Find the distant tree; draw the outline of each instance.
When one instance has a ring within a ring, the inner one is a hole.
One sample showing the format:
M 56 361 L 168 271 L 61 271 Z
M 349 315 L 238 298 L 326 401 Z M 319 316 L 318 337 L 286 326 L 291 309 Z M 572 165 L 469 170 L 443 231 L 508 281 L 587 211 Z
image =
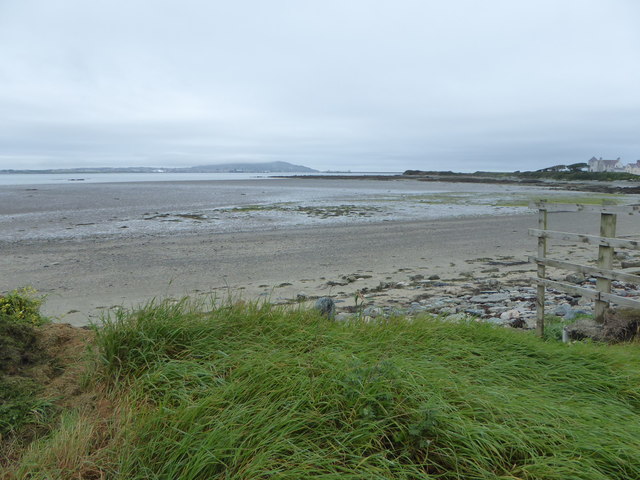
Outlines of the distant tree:
M 568 167 L 565 165 L 557 165 L 553 166 L 537 170 L 539 172 L 558 172 L 565 171 Z
M 578 163 L 567 165 L 566 169 L 567 168 L 568 168 L 570 172 L 577 172 L 584 171 L 588 168 L 588 164 L 583 162 L 582 163 Z

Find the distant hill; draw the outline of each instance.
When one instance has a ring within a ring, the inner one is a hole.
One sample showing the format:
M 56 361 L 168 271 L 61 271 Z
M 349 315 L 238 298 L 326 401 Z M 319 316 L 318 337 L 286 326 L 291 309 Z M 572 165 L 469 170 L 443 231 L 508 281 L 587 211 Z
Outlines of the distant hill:
M 319 171 L 304 166 L 297 165 L 286 162 L 278 161 L 274 162 L 254 163 L 232 163 L 197 166 L 192 167 L 183 170 L 190 172 L 199 173 L 221 173 L 238 172 L 251 173 L 274 172 L 302 172 L 311 173 Z
M 250 173 L 289 172 L 312 173 L 319 171 L 300 165 L 295 165 L 287 162 L 277 161 L 273 162 L 251 163 L 250 162 L 218 164 L 176 168 L 148 167 L 87 167 L 56 169 L 20 170 L 14 169 L 0 170 L 0 174 L 76 174 L 99 173 Z

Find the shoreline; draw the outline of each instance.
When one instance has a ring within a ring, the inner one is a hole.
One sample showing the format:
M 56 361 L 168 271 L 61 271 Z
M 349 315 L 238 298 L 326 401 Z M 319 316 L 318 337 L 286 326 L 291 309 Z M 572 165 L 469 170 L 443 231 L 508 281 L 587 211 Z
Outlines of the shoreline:
M 159 298 L 240 296 L 246 300 L 264 299 L 276 303 L 312 302 L 317 297 L 330 296 L 338 302 L 338 311 L 349 312 L 360 293 L 370 308 L 426 310 L 430 298 L 461 297 L 494 287 L 531 283 L 534 265 L 524 263 L 535 250 L 535 241 L 526 234 L 528 229 L 536 226 L 536 217 L 528 209 L 495 204 L 524 201 L 532 195 L 578 199 L 575 194 L 534 187 L 438 184 L 403 181 L 390 182 L 332 179 L 332 181 L 284 180 L 173 184 L 105 184 L 0 188 L 0 222 L 4 237 L 0 236 L 3 254 L 0 258 L 0 292 L 30 285 L 48 297 L 43 307 L 44 314 L 78 326 L 99 321 L 101 315 L 121 306 L 131 308 Z M 597 233 L 597 217 L 556 214 L 549 228 L 591 234 Z M 619 233 L 637 234 L 640 228 L 620 225 Z
M 354 176 L 328 175 L 293 175 L 289 177 L 272 177 L 274 178 L 319 179 L 327 180 L 332 179 L 369 180 L 390 181 L 394 180 L 428 182 L 438 182 L 472 184 L 517 185 L 535 187 L 544 187 L 561 190 L 611 194 L 627 194 L 631 195 L 640 194 L 640 175 L 638 181 L 626 180 L 575 180 L 571 181 L 565 180 L 527 178 L 523 177 L 506 177 L 484 176 L 480 174 L 442 173 L 435 172 L 430 174 L 369 175 Z
M 56 317 L 58 321 L 79 325 L 98 321 L 102 314 L 120 306 L 131 308 L 159 298 L 180 298 L 184 296 L 225 298 L 238 296 L 246 300 L 264 299 L 276 303 L 294 303 L 299 299 L 310 301 L 319 296 L 329 296 L 338 301 L 339 310 L 352 307 L 356 293 L 364 290 L 368 306 L 410 306 L 419 295 L 438 296 L 447 289 L 459 295 L 473 293 L 474 284 L 493 278 L 503 283 L 533 276 L 534 265 L 525 263 L 528 255 L 534 253 L 535 243 L 525 232 L 537 221 L 531 214 L 500 217 L 478 217 L 378 224 L 341 225 L 260 232 L 225 233 L 216 235 L 152 236 L 136 242 L 116 238 L 86 241 L 41 241 L 28 244 L 5 245 L 0 267 L 5 274 L 0 287 L 4 290 L 30 285 L 48 297 L 43 307 L 43 314 Z M 448 286 L 419 281 L 436 275 Z M 557 218 L 564 226 L 575 222 L 575 217 Z M 503 262 L 497 266 L 485 265 L 491 262 Z

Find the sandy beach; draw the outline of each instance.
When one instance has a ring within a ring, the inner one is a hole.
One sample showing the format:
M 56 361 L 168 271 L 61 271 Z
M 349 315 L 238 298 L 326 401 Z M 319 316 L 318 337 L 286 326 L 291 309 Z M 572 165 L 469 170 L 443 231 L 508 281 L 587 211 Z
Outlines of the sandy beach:
M 429 284 L 415 286 L 416 278 L 439 277 L 464 289 L 464 280 L 514 275 L 526 279 L 534 269 L 526 260 L 535 250 L 535 241 L 527 235 L 527 229 L 537 226 L 534 213 L 523 207 L 495 206 L 501 199 L 545 194 L 544 189 L 492 186 L 421 185 L 416 182 L 392 182 L 289 179 L 245 182 L 187 182 L 180 184 L 134 184 L 7 186 L 0 188 L 2 230 L 0 268 L 0 291 L 30 285 L 47 297 L 43 312 L 63 322 L 81 325 L 96 321 L 112 308 L 136 306 L 154 299 L 193 296 L 224 298 L 267 299 L 277 304 L 331 295 L 343 307 L 353 304 L 355 292 L 369 291 L 368 300 L 377 304 L 410 304 L 416 297 L 429 295 Z M 549 227 L 585 233 L 597 233 L 597 218 L 591 215 L 556 214 Z M 638 232 L 637 223 L 620 223 L 620 234 Z

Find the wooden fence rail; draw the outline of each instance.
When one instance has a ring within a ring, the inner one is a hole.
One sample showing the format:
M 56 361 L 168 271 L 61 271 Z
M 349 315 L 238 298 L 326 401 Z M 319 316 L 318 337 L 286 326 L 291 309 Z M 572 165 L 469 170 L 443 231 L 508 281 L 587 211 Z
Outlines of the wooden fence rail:
M 633 308 L 640 308 L 640 301 L 611 293 L 611 281 L 616 280 L 631 283 L 640 284 L 640 276 L 612 269 L 615 248 L 623 248 L 640 251 L 640 241 L 616 238 L 617 214 L 627 214 L 631 215 L 640 213 L 640 205 L 630 205 L 618 206 L 612 205 L 552 204 L 541 201 L 530 204 L 530 208 L 538 208 L 538 229 L 529 229 L 529 234 L 538 238 L 537 256 L 530 257 L 530 261 L 535 262 L 537 266 L 536 329 L 538 336 L 544 335 L 545 289 L 549 287 L 574 295 L 578 295 L 595 301 L 594 317 L 597 323 L 604 323 L 604 314 L 610 303 Z M 588 235 L 548 230 L 548 213 L 554 212 L 600 212 L 600 236 Z M 549 258 L 547 256 L 547 239 L 584 243 L 598 246 L 598 262 L 597 267 L 586 266 Z M 592 289 L 556 281 L 546 278 L 546 266 L 589 275 L 596 278 L 596 288 Z

